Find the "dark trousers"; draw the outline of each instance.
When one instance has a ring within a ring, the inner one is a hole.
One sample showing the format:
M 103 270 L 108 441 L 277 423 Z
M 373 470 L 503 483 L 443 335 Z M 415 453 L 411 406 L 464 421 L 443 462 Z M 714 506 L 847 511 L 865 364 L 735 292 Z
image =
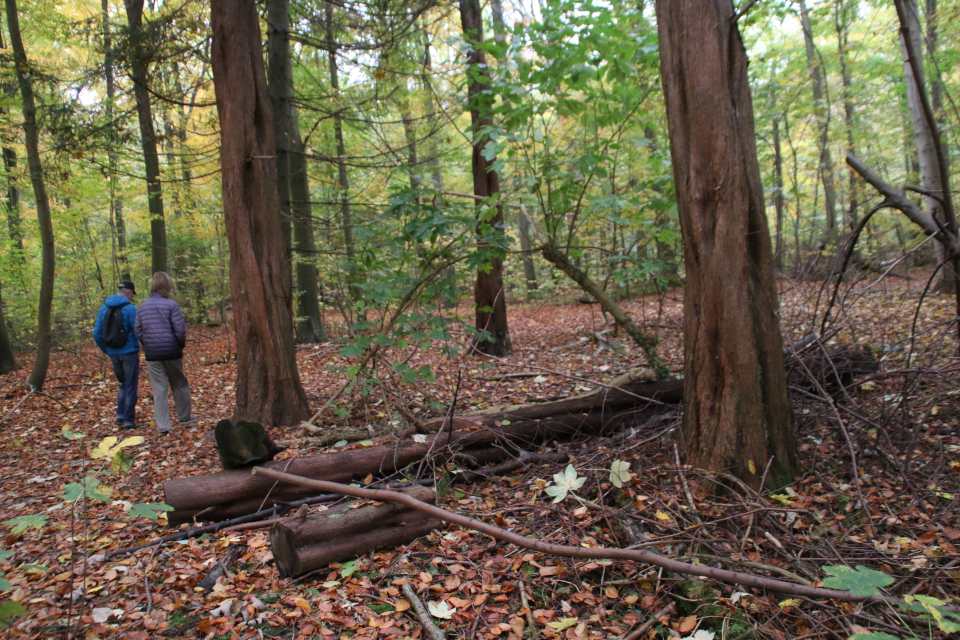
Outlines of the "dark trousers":
M 140 365 L 139 352 L 116 356 L 109 356 L 117 379 L 120 384 L 116 416 L 118 420 L 122 420 L 125 426 L 135 424 L 135 413 Z

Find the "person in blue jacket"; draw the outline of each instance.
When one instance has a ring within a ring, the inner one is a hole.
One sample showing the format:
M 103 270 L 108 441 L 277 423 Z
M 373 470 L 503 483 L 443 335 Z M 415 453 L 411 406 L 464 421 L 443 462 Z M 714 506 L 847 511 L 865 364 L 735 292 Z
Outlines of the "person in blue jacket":
M 139 353 L 139 345 L 134 329 L 138 309 L 131 303 L 136 294 L 134 282 L 126 280 L 119 283 L 118 293 L 107 297 L 98 314 L 93 332 L 95 342 L 100 349 L 109 356 L 117 379 L 120 384 L 117 406 L 115 424 L 122 425 L 125 430 L 137 428 L 135 417 L 140 364 Z M 123 347 L 113 347 L 106 345 L 101 334 L 106 315 L 115 307 L 122 307 L 123 326 L 128 336 L 126 343 Z

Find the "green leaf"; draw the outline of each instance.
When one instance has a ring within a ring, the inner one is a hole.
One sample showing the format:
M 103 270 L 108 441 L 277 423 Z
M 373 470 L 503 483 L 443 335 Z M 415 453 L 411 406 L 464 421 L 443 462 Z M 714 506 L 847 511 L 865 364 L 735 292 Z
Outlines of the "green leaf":
M 848 640 L 900 640 L 900 638 L 884 632 L 873 632 L 871 633 L 858 633 L 850 637 Z
M 4 521 L 4 524 L 12 527 L 11 533 L 17 535 L 24 532 L 30 528 L 41 530 L 47 521 L 48 516 L 40 514 L 32 514 L 17 517 Z M 10 552 L 3 552 L 8 554 Z M 6 558 L 0 558 L 1 560 Z
M 823 570 L 833 576 L 823 580 L 824 585 L 830 588 L 848 591 L 857 596 L 867 596 L 876 595 L 880 588 L 888 586 L 894 582 L 893 578 L 885 573 L 864 567 L 859 565 L 854 568 L 839 565 L 837 566 L 823 566 Z
M 0 591 L 7 591 L 12 589 L 12 585 L 9 581 L 2 577 L 0 577 Z
M 354 573 L 360 569 L 359 564 L 357 560 L 353 560 L 344 564 L 341 570 L 341 575 L 343 579 L 347 579 Z
M 27 615 L 28 611 L 23 605 L 18 602 L 10 600 L 0 604 L 0 626 L 5 627 L 11 627 L 14 617 Z
M 129 513 L 132 517 L 144 517 L 154 521 L 158 521 L 159 513 L 173 511 L 173 507 L 164 503 L 144 503 L 140 504 L 135 504 L 130 508 Z
M 71 483 L 66 486 L 64 490 L 64 500 L 68 502 L 73 502 L 85 497 L 102 502 L 108 502 L 112 493 L 112 488 L 106 485 L 102 485 L 99 480 L 91 476 L 87 476 L 82 483 Z

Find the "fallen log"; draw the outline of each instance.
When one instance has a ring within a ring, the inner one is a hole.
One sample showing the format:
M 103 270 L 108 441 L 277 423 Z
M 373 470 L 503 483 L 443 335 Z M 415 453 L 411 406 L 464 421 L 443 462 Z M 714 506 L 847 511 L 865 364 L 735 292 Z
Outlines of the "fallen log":
M 325 511 L 302 517 L 283 518 L 272 526 L 270 533 L 271 548 L 281 576 L 286 577 L 300 575 L 337 561 L 364 554 L 381 547 L 407 543 L 439 525 L 439 521 L 395 502 L 358 507 L 356 500 Z M 435 493 L 428 488 L 415 486 L 400 492 L 430 504 L 436 503 Z
M 434 425 L 443 429 L 419 442 L 408 440 L 399 443 L 264 463 L 262 467 L 306 477 L 346 483 L 369 475 L 382 476 L 392 474 L 430 455 L 442 463 L 456 455 L 479 464 L 499 461 L 548 440 L 576 435 L 597 435 L 641 423 L 651 416 L 680 402 L 682 398 L 682 381 L 637 382 L 618 388 L 606 387 L 596 392 L 551 403 L 510 406 L 454 419 L 452 425 L 445 425 L 442 417 Z M 279 485 L 261 476 L 252 475 L 248 469 L 234 469 L 201 476 L 173 479 L 164 483 L 164 501 L 175 509 L 168 513 L 168 522 L 174 526 L 196 519 L 216 520 L 236 517 L 268 507 L 272 501 L 293 501 L 309 495 L 309 491 L 294 485 Z

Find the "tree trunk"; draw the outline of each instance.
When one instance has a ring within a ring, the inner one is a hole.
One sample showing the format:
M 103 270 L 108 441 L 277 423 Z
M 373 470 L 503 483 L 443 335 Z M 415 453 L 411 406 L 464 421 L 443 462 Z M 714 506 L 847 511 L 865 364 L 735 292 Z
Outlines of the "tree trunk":
M 345 251 L 349 271 L 348 276 L 350 298 L 355 304 L 360 302 L 362 293 L 357 285 L 359 274 L 359 266 L 356 261 L 355 243 L 353 234 L 352 211 L 349 190 L 349 176 L 345 160 L 346 154 L 342 120 L 342 104 L 340 99 L 337 54 L 338 48 L 334 39 L 333 18 L 333 6 L 329 0 L 324 3 L 327 40 L 331 89 L 336 101 L 333 107 L 333 124 L 337 158 L 338 180 L 337 189 L 340 193 L 341 207 L 341 220 Z
M 269 0 L 267 4 L 267 29 L 268 83 L 273 114 L 277 173 L 277 189 L 279 193 L 283 234 L 288 260 L 292 244 L 290 177 L 291 122 L 293 103 L 293 80 L 289 41 L 290 22 L 289 11 L 289 0 Z
M 319 282 L 317 266 L 315 262 L 316 250 L 314 234 L 309 180 L 296 107 L 293 106 L 291 139 L 290 170 L 291 212 L 293 219 L 295 249 L 297 253 L 296 267 L 297 283 L 297 341 L 301 343 L 311 343 L 327 341 L 319 299 Z
M 144 0 L 124 0 L 126 8 L 127 18 L 134 44 L 134 54 L 131 58 L 131 78 L 133 82 L 139 123 L 146 176 L 148 203 L 151 231 L 151 272 L 168 271 L 167 246 L 158 150 L 151 106 L 151 99 L 147 84 L 148 80 L 147 61 L 144 51 L 146 47 L 142 28 Z
M 686 267 L 684 302 L 685 378 L 683 424 L 687 463 L 701 468 L 728 471 L 757 488 L 772 457 L 769 480 L 779 486 L 789 482 L 796 467 L 792 411 L 788 399 L 781 337 L 777 316 L 778 298 L 757 153 L 745 52 L 734 18 L 731 0 L 658 0 L 656 4 L 663 84 Z
M 478 270 L 474 292 L 475 306 L 475 327 L 478 333 L 472 346 L 477 352 L 495 356 L 509 355 L 512 351 L 507 319 L 505 293 L 503 286 L 502 234 L 503 216 L 502 206 L 498 203 L 493 212 L 485 211 L 482 203 L 478 207 L 477 235 L 481 238 L 479 250 L 491 252 L 484 268 Z M 474 193 L 480 200 L 499 194 L 499 175 L 493 167 L 495 160 L 484 157 L 483 149 L 490 137 L 482 131 L 493 124 L 490 113 L 491 101 L 491 88 L 485 55 L 480 45 L 483 41 L 482 15 L 479 0 L 459 0 L 463 36 L 470 46 L 466 58 L 467 72 L 468 100 L 471 116 L 473 141 L 472 156 L 472 169 Z M 482 239 L 492 235 L 496 238 L 495 246 Z
M 23 240 L 22 223 L 20 213 L 20 196 L 15 174 L 17 166 L 17 155 L 14 149 L 4 146 L 2 152 L 7 181 L 7 221 L 10 238 L 16 248 L 18 260 L 22 262 L 25 261 Z
M 519 238 L 521 247 L 526 289 L 528 293 L 538 289 L 538 285 L 535 267 L 531 253 L 533 250 L 530 240 L 530 225 L 528 219 L 521 214 L 518 217 L 518 222 Z
M 49 363 L 52 344 L 51 320 L 55 271 L 55 256 L 54 233 L 48 196 L 46 191 L 39 149 L 39 134 L 36 116 L 36 107 L 32 83 L 33 74 L 29 65 L 21 36 L 17 9 L 16 0 L 4 0 L 13 57 L 23 105 L 25 143 L 30 174 L 35 197 L 40 234 L 42 263 L 37 318 L 37 356 L 26 385 L 38 390 L 42 389 Z
M 814 99 L 814 108 L 818 125 L 821 181 L 824 189 L 826 216 L 826 228 L 823 244 L 827 244 L 834 239 L 837 223 L 836 204 L 837 200 L 832 156 L 829 145 L 829 107 L 825 99 L 825 81 L 823 67 L 820 62 L 814 41 L 808 12 L 804 0 L 799 0 L 801 24 L 804 35 L 808 70 L 811 76 Z
M 854 141 L 855 110 L 852 91 L 852 80 L 847 64 L 847 55 L 849 35 L 849 26 L 855 17 L 857 8 L 855 4 L 844 0 L 839 0 L 835 8 L 835 24 L 838 40 L 838 57 L 840 62 L 844 112 L 844 120 L 847 144 L 847 153 L 856 153 Z M 855 172 L 849 171 L 849 203 L 846 215 L 846 223 L 851 230 L 855 229 L 859 221 L 858 209 L 860 200 L 861 182 Z
M 115 96 L 114 60 L 109 13 L 109 0 L 101 0 L 101 13 L 104 56 L 104 71 L 106 90 L 105 113 L 108 124 L 108 147 L 107 152 L 111 202 L 110 223 L 115 240 L 115 276 L 117 280 L 131 280 L 126 252 L 126 233 L 124 220 L 122 199 L 116 195 L 118 156 L 116 150 L 116 125 L 113 121 Z
M 943 197 L 943 181 L 939 169 L 932 125 L 926 119 L 920 96 L 920 88 L 927 86 L 923 70 L 923 41 L 916 0 L 904 0 L 906 23 L 902 26 L 910 35 L 912 51 L 916 52 L 917 57 L 916 74 L 911 63 L 903 29 L 901 33 L 901 46 L 903 57 L 904 80 L 910 120 L 916 146 L 921 186 L 925 191 Z M 941 293 L 953 293 L 956 277 L 950 260 L 942 245 L 937 245 L 938 260 L 945 263 L 935 290 Z M 943 208 L 939 200 L 929 196 L 924 198 L 925 207 L 928 213 L 941 224 L 945 223 Z
M 272 426 L 297 424 L 311 415 L 297 369 L 293 333 L 291 272 L 285 253 L 276 180 L 272 118 L 262 56 L 259 20 L 254 0 L 231 2 L 213 0 L 211 8 L 212 58 L 217 106 L 221 130 L 221 162 L 224 215 L 230 251 L 230 281 L 238 349 L 235 418 Z
M 14 371 L 19 370 L 12 348 L 6 324 L 5 316 L 2 299 L 0 297 L 0 374 L 5 374 Z
M 772 123 L 772 132 L 774 151 L 774 168 L 776 187 L 774 198 L 776 217 L 776 239 L 774 256 L 776 269 L 782 270 L 784 262 L 784 242 L 783 231 L 785 208 L 784 190 L 783 163 L 780 136 L 780 117 L 775 116 Z

